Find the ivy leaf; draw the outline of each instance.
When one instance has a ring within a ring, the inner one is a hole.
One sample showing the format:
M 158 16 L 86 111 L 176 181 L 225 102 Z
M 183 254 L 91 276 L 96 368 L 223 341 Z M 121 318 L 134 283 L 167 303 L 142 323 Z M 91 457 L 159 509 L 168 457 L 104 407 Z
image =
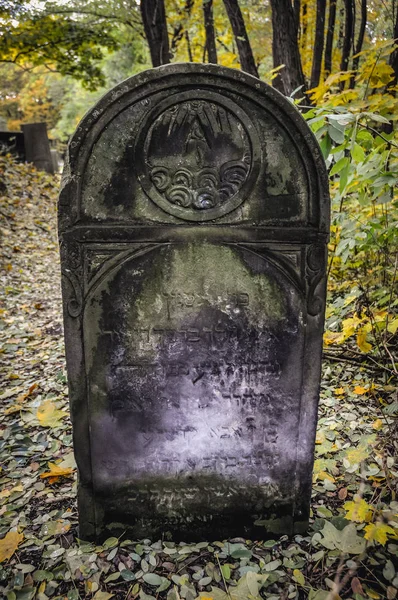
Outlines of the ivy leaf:
M 330 522 L 326 521 L 321 532 L 324 536 L 320 543 L 330 550 L 336 549 L 348 554 L 360 554 L 365 550 L 366 544 L 365 540 L 361 537 L 357 535 L 357 532 L 354 524 L 349 524 L 341 531 L 334 527 Z

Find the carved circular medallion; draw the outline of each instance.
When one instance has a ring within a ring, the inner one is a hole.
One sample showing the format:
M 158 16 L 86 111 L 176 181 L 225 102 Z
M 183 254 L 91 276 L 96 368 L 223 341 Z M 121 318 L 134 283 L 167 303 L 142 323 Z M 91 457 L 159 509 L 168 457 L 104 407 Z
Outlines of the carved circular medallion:
M 188 221 L 208 221 L 229 213 L 240 205 L 246 198 L 257 177 L 259 160 L 259 142 L 253 124 L 241 108 L 230 100 L 212 92 L 189 91 L 175 95 L 160 103 L 147 117 L 138 136 L 135 148 L 135 160 L 139 181 L 149 197 L 166 212 Z

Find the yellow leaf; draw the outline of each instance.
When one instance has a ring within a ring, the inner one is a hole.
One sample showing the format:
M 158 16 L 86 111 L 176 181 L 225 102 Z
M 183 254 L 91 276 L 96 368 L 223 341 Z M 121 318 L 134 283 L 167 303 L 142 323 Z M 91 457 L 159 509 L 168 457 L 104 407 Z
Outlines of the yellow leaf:
M 355 295 L 349 295 L 349 296 L 345 298 L 344 302 L 344 306 L 348 306 L 350 304 L 355 300 L 357 299 L 357 296 Z
M 383 546 L 387 543 L 388 535 L 394 535 L 395 533 L 394 529 L 388 525 L 385 524 L 380 521 L 375 523 L 368 524 L 365 528 L 365 539 L 378 542 Z
M 345 517 L 346 519 L 360 523 L 367 522 L 371 519 L 373 512 L 373 508 L 363 499 L 356 496 L 353 501 L 346 502 L 344 505 L 344 509 L 348 512 Z
M 40 424 L 44 427 L 49 427 L 54 428 L 60 426 L 62 423 L 61 419 L 67 416 L 66 412 L 57 408 L 55 404 L 50 400 L 45 400 L 39 407 L 37 411 L 36 416 Z
M 20 412 L 24 407 L 20 404 L 10 405 L 6 410 L 5 408 L 4 414 L 9 415 L 9 414 L 13 414 L 17 412 Z
M 383 421 L 381 419 L 376 419 L 372 425 L 372 428 L 375 430 L 379 430 L 381 429 L 383 425 Z
M 344 340 L 351 336 L 355 331 L 360 323 L 362 323 L 363 319 L 358 317 L 357 315 L 353 315 L 355 316 L 351 318 L 348 318 L 342 321 L 343 328 L 343 332 Z
M 44 479 L 45 478 L 58 478 L 60 477 L 69 476 L 73 473 L 73 469 L 69 467 L 70 468 L 65 468 L 61 467 L 54 463 L 48 462 L 48 466 L 50 470 L 47 472 L 40 474 L 40 478 Z
M 16 399 L 16 402 L 19 403 L 23 402 L 25 400 L 37 389 L 38 385 L 36 382 L 29 387 L 28 391 L 23 394 Z
M 317 474 L 317 478 L 323 481 L 326 480 L 331 481 L 329 482 L 334 482 L 335 480 L 333 476 L 329 474 L 325 471 L 319 471 Z
M 0 492 L 0 498 L 4 498 L 9 497 L 12 493 L 16 492 L 20 492 L 24 491 L 24 488 L 22 484 L 19 484 L 10 489 L 5 489 Z
M 366 341 L 367 336 L 367 332 L 362 328 L 358 331 L 357 336 L 357 344 L 359 348 L 362 352 L 367 353 L 371 351 L 372 347 L 370 343 Z
M 336 388 L 334 391 L 335 395 L 343 395 L 345 390 L 343 389 L 345 388 L 339 387 L 341 388 Z
M 359 385 L 358 385 L 354 387 L 353 392 L 358 395 L 362 395 L 367 393 L 368 391 L 368 389 L 363 387 Z
M 359 464 L 369 456 L 371 449 L 370 445 L 359 445 L 358 447 L 347 450 L 345 454 L 345 457 L 351 465 Z
M 299 585 L 304 586 L 305 584 L 305 580 L 304 576 L 300 570 L 298 569 L 294 569 L 293 571 L 293 575 L 295 579 Z
M 19 544 L 23 541 L 23 534 L 19 534 L 18 532 L 14 531 L 9 531 L 3 539 L 0 540 L 0 563 L 10 558 L 14 553 L 17 549 Z
M 397 332 L 398 328 L 398 318 L 396 318 L 390 322 L 389 323 L 387 327 L 388 332 L 394 334 Z
M 341 338 L 341 334 L 335 332 L 327 331 L 324 333 L 323 340 L 325 345 L 330 345 L 334 343 L 339 343 L 339 339 Z

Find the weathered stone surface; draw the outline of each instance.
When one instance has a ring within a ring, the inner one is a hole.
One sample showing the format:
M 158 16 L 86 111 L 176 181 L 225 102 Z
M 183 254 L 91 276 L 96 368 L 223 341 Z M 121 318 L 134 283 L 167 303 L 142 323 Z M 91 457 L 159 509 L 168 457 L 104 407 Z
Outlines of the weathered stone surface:
M 134 536 L 152 537 L 169 531 L 183 539 L 302 532 L 308 519 L 319 382 L 325 295 L 325 268 L 329 210 L 327 180 L 319 148 L 298 111 L 272 88 L 241 72 L 213 66 L 187 64 L 162 67 L 131 78 L 111 91 L 86 115 L 70 143 L 59 207 L 66 346 L 76 460 L 79 468 L 80 537 L 95 538 L 126 526 Z
M 22 129 L 24 137 L 25 155 L 26 161 L 34 164 L 38 170 L 42 170 L 50 173 L 54 173 L 53 163 L 52 161 L 46 123 L 31 123 L 22 125 Z

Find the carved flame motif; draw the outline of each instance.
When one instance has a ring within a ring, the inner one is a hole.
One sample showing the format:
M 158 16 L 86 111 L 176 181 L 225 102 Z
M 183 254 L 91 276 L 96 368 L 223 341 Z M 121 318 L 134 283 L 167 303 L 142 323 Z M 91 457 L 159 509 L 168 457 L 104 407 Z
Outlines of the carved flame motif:
M 167 109 L 156 119 L 149 131 L 145 146 L 147 163 L 151 180 L 158 193 L 171 204 L 192 211 L 202 211 L 215 208 L 227 202 L 239 191 L 249 175 L 251 164 L 251 150 L 248 136 L 242 124 L 236 116 L 217 104 L 200 100 L 182 102 Z

